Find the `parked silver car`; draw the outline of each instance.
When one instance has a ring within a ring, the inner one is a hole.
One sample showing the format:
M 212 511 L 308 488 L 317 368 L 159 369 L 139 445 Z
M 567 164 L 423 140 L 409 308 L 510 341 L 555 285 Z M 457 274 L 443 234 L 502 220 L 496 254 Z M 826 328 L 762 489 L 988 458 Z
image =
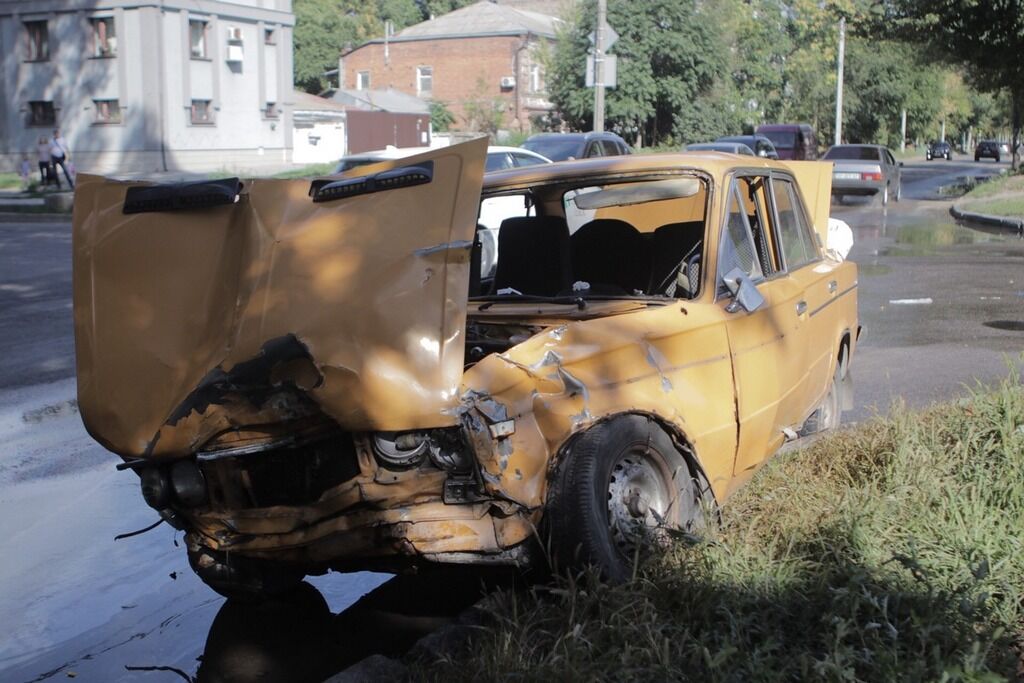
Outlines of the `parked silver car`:
M 897 202 L 901 196 L 901 172 L 902 162 L 896 162 L 891 151 L 882 145 L 845 144 L 831 146 L 822 158 L 834 163 L 833 171 L 832 194 L 841 203 L 848 195 L 880 195 L 882 205 L 886 205 L 890 198 Z

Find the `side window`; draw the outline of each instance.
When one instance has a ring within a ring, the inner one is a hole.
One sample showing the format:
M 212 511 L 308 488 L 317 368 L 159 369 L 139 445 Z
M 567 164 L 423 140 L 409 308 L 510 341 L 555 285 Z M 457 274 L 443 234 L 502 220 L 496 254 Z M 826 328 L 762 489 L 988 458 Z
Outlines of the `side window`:
M 517 167 L 523 167 L 537 165 L 543 163 L 540 159 L 524 154 L 516 153 L 512 153 L 512 155 L 514 162 Z
M 770 211 L 767 196 L 768 178 L 763 176 L 750 176 L 737 179 L 741 199 L 748 218 L 757 258 L 763 274 L 768 277 L 781 269 L 771 235 Z
M 588 146 L 587 151 L 585 155 L 586 158 L 603 156 L 604 155 L 599 143 L 600 142 L 594 141 Z
M 603 150 L 603 154 L 606 156 L 615 156 L 620 154 L 620 151 L 615 141 L 610 139 L 608 140 L 602 140 L 601 143 Z
M 754 280 L 763 279 L 763 273 L 756 252 L 748 219 L 748 215 L 741 197 L 738 184 L 733 182 L 728 201 L 728 208 L 719 252 L 718 269 L 718 290 L 720 294 L 728 294 L 729 291 L 724 282 L 724 276 L 735 268 L 739 268 Z
M 885 154 L 885 155 L 887 163 L 891 166 L 895 166 L 897 164 L 896 163 L 891 153 L 887 150 L 886 149 Z
M 512 168 L 513 166 L 508 153 L 502 152 L 500 153 L 492 153 L 487 155 L 485 167 L 485 172 L 497 171 Z
M 791 272 L 816 259 L 818 255 L 805 215 L 796 195 L 796 189 L 789 180 L 774 178 L 772 183 L 778 231 L 778 237 L 786 269 Z

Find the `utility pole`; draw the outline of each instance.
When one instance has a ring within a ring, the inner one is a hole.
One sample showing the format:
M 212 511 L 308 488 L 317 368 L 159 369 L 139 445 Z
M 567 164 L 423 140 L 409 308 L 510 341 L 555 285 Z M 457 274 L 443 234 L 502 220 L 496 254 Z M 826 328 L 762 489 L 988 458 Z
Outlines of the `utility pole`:
M 845 41 L 846 19 L 842 17 L 839 23 L 839 37 L 837 71 L 837 86 L 836 103 L 834 144 L 841 144 L 842 138 L 842 117 L 843 95 L 844 65 Z
M 597 9 L 597 21 L 595 33 L 594 60 L 594 103 L 593 130 L 597 132 L 604 132 L 605 95 L 604 42 L 605 42 L 604 29 L 606 22 L 606 0 L 598 0 Z
M 901 137 L 900 150 L 901 152 L 905 151 L 906 145 L 906 134 L 907 116 L 907 112 L 906 108 L 903 108 L 901 114 Z

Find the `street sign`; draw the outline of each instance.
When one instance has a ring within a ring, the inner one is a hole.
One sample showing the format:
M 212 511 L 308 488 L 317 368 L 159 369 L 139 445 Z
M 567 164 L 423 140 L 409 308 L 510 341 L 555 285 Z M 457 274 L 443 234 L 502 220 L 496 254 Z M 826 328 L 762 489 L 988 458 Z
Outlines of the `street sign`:
M 617 86 L 617 55 L 605 54 L 603 58 L 603 75 L 604 87 L 611 88 Z M 586 87 L 594 87 L 594 54 L 591 50 L 588 54 L 586 72 Z
M 605 23 L 604 26 L 604 33 L 603 37 L 604 41 L 603 50 L 606 52 L 611 49 L 615 42 L 618 40 L 619 36 L 609 24 Z M 589 34 L 588 39 L 592 45 L 596 45 L 596 31 L 594 31 Z

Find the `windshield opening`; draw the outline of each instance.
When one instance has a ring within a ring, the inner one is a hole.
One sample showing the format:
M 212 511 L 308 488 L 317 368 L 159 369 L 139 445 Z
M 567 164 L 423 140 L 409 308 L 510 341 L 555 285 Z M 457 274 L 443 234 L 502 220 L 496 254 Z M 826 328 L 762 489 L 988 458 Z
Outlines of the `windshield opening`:
M 471 277 L 470 297 L 477 300 L 570 303 L 596 299 L 639 298 L 694 298 L 700 286 L 709 184 L 704 178 L 688 174 L 654 179 L 646 178 L 586 185 L 534 187 L 527 194 L 484 198 L 473 255 L 475 277 Z M 497 261 L 493 268 L 487 268 L 490 257 Z
M 862 161 L 879 161 L 879 154 L 877 149 L 872 147 L 854 146 L 840 146 L 829 149 L 823 159 L 857 160 Z

